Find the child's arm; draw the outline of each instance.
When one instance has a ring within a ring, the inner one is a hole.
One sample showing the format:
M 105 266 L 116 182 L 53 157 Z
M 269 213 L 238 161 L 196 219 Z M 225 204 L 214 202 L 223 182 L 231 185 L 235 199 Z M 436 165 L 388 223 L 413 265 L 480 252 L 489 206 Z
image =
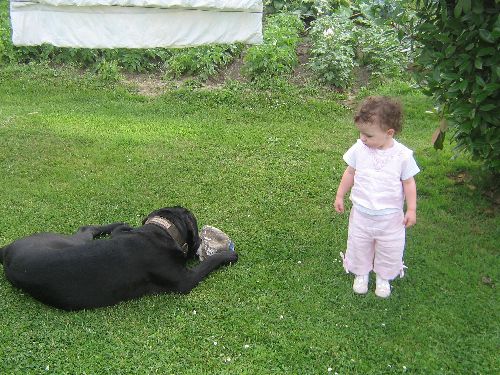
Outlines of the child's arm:
M 411 177 L 411 178 L 402 181 L 406 202 L 406 212 L 404 218 L 404 225 L 408 228 L 416 223 L 416 196 L 417 198 L 415 178 Z
M 345 171 L 343 175 L 340 183 L 338 188 L 334 204 L 334 207 L 337 212 L 342 213 L 344 212 L 344 197 L 347 192 L 351 189 L 354 183 L 354 177 L 355 169 L 350 166 L 348 166 Z

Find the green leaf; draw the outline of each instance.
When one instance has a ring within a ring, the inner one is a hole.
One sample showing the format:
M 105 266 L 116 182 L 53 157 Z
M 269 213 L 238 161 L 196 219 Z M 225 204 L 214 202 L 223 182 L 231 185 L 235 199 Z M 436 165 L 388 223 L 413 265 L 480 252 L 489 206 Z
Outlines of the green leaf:
M 463 0 L 463 12 L 466 14 L 470 12 L 471 8 L 471 0 Z
M 477 105 L 484 101 L 487 97 L 488 99 L 489 93 L 485 90 L 481 90 L 479 93 L 473 92 L 472 95 L 474 102 Z
M 474 66 L 475 64 L 476 69 L 482 69 L 483 66 L 482 61 L 480 58 L 476 58 L 475 62 Z
M 446 57 L 450 57 L 455 51 L 456 50 L 456 46 L 452 45 L 451 45 L 446 48 L 445 53 Z
M 450 72 L 445 72 L 447 73 L 443 73 L 442 76 L 445 80 L 454 81 L 460 79 L 460 76 L 458 74 Z
M 482 14 L 484 10 L 483 3 L 482 1 L 474 1 L 474 4 L 472 9 L 475 14 Z
M 461 16 L 463 10 L 463 6 L 464 0 L 459 0 L 456 5 L 454 9 L 454 14 L 455 18 L 457 18 Z
M 460 82 L 459 87 L 460 91 L 463 93 L 466 89 L 468 85 L 468 82 L 466 80 L 462 80 L 464 81 Z
M 479 32 L 479 36 L 480 34 L 481 39 L 489 43 L 494 43 L 494 39 L 490 32 L 488 30 L 484 29 L 480 29 Z
M 472 63 L 470 61 L 466 61 L 460 65 L 459 71 L 462 75 L 465 71 L 467 73 L 471 73 L 472 69 Z
M 489 55 L 493 56 L 497 53 L 496 52 L 495 48 L 491 47 L 485 47 L 487 48 L 482 48 L 478 50 L 477 56 L 481 57 L 484 56 Z
M 284 7 L 284 3 L 283 1 L 275 0 L 273 5 L 276 9 L 280 10 Z
M 439 67 L 435 67 L 433 71 L 433 72 L 432 76 L 435 81 L 439 81 L 441 77 L 440 71 Z
M 485 87 L 484 89 L 490 94 L 491 94 L 497 91 L 498 90 L 500 90 L 500 83 L 488 83 Z
M 469 44 L 465 47 L 466 52 L 467 51 L 469 51 L 473 49 L 473 47 L 474 49 L 476 44 L 474 42 Z
M 432 142 L 434 149 L 438 150 L 442 150 L 445 138 L 445 132 L 440 129 L 442 128 L 437 128 L 432 137 Z
M 484 112 L 490 111 L 498 107 L 494 104 L 487 104 L 480 107 L 481 112 L 482 111 L 486 111 Z

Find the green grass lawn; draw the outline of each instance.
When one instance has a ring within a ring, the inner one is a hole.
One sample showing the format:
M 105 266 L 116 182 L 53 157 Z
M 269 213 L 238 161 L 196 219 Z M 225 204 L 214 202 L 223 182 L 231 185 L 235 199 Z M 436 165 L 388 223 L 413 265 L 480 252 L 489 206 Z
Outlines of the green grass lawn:
M 70 313 L 52 309 L 13 288 L 0 271 L 0 374 L 370 374 L 415 373 L 426 374 L 491 374 L 499 372 L 499 301 L 498 296 L 500 231 L 496 209 L 483 193 L 478 166 L 462 156 L 453 160 L 449 143 L 443 152 L 434 152 L 429 140 L 438 119 L 424 111 L 432 109 L 431 101 L 402 82 L 369 92 L 400 96 L 406 108 L 406 123 L 400 140 L 414 150 L 422 172 L 417 175 L 418 201 L 418 224 L 408 231 L 406 255 L 407 275 L 393 283 L 393 294 L 387 301 L 374 296 L 373 287 L 367 296 L 355 296 L 351 290 L 352 277 L 344 273 L 338 254 L 345 249 L 348 216 L 334 213 L 331 204 L 344 167 L 342 155 L 357 137 L 351 120 L 352 112 L 334 95 L 314 98 L 292 88 L 281 93 L 259 92 L 238 86 L 212 91 L 177 90 L 155 98 L 142 97 L 125 88 L 104 88 L 86 78 L 40 69 L 4 69 L 0 74 L 0 246 L 37 231 L 73 232 L 81 225 L 125 221 L 136 227 L 151 210 L 170 205 L 183 205 L 194 211 L 200 225 L 210 224 L 225 230 L 235 241 L 240 261 L 211 275 L 187 296 L 165 295 L 147 297 L 108 308 Z

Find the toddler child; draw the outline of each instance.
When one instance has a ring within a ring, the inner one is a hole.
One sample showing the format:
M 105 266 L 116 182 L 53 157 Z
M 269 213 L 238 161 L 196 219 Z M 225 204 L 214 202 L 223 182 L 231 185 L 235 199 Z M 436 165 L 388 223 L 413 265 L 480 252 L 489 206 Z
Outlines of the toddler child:
M 339 185 L 334 204 L 335 211 L 344 213 L 344 196 L 349 190 L 352 207 L 349 218 L 348 237 L 346 254 L 341 253 L 345 270 L 355 275 L 353 289 L 355 293 L 364 294 L 368 291 L 369 273 L 373 270 L 376 274 L 376 295 L 385 298 L 390 296 L 391 290 L 389 281 L 404 274 L 403 254 L 405 243 L 405 229 L 416 223 L 416 184 L 413 176 L 420 171 L 413 157 L 412 151 L 392 138 L 402 130 L 402 107 L 400 103 L 388 97 L 368 97 L 361 105 L 354 117 L 354 122 L 360 133 L 360 138 L 342 157 L 348 165 Z M 406 201 L 406 214 L 403 213 L 404 198 Z

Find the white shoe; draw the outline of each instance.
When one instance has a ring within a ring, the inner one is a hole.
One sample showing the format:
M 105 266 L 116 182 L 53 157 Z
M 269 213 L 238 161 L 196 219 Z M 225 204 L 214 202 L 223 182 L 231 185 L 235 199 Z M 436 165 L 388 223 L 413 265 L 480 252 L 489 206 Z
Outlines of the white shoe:
M 390 284 L 388 280 L 384 279 L 377 275 L 376 278 L 376 286 L 375 293 L 378 297 L 385 298 L 389 297 L 391 293 L 391 288 Z
M 354 292 L 358 294 L 366 294 L 368 290 L 369 275 L 356 275 L 354 280 L 353 287 Z

